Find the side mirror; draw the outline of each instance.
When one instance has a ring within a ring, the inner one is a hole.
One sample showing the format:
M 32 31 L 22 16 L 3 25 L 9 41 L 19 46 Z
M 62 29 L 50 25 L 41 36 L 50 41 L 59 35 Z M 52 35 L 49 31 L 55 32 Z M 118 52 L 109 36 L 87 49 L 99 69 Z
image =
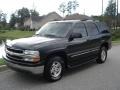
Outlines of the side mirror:
M 105 33 L 109 33 L 109 31 L 107 30 L 103 30 L 105 31 L 100 32 L 104 34 Z
M 69 40 L 73 40 L 75 38 L 82 38 L 82 34 L 80 33 L 72 33 L 69 39 Z

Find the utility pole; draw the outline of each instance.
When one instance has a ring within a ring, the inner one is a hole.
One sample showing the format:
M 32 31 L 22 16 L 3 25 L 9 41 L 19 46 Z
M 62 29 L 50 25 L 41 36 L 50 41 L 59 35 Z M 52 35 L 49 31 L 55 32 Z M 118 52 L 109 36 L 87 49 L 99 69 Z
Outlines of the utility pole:
M 33 1 L 33 7 L 32 7 L 34 11 L 36 9 L 34 0 Z
M 116 16 L 117 21 L 116 30 L 119 22 L 119 10 L 118 12 L 119 8 L 119 1 L 118 0 L 116 1 L 117 5 L 116 3 L 117 8 L 117 12 L 116 10 L 117 14 L 117 18 Z
M 114 30 L 117 30 L 117 0 L 114 0 L 115 4 L 115 9 L 114 22 Z
M 84 10 L 83 15 L 87 14 L 86 13 L 84 8 Z
M 104 21 L 104 20 L 103 16 L 104 17 L 103 13 L 104 15 L 103 10 L 103 0 L 102 1 L 102 21 Z
M 115 13 L 115 30 L 117 30 L 118 23 L 119 19 L 118 20 L 119 16 L 118 7 L 118 2 L 120 1 L 116 0 L 115 1 L 116 10 Z
M 103 0 L 102 1 L 102 17 L 103 15 Z

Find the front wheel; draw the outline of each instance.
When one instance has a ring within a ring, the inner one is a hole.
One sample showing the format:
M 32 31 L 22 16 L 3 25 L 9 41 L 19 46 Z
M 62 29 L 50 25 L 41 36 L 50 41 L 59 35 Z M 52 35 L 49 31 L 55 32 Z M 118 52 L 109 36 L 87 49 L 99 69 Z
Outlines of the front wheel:
M 64 62 L 62 58 L 60 57 L 52 57 L 52 59 L 51 57 L 47 63 L 46 63 L 44 71 L 44 75 L 47 80 L 52 81 L 56 81 L 60 79 L 61 79 L 63 73 L 64 67 Z
M 102 47 L 101 46 L 100 51 L 98 55 L 98 59 L 96 60 L 98 64 L 99 63 L 100 64 L 105 62 L 107 58 L 107 51 L 106 47 Z

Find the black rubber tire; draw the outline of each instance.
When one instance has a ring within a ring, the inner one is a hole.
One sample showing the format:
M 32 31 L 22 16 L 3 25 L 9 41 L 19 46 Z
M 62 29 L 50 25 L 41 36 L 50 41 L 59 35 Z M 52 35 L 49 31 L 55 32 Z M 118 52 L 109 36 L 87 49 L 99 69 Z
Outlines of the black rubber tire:
M 107 58 L 107 48 L 103 46 L 100 48 L 100 50 L 98 55 L 98 59 L 95 61 L 99 64 L 101 64 L 105 62 Z M 104 60 L 102 60 L 102 56 L 101 55 L 102 51 L 104 51 L 106 55 Z
M 49 59 L 46 64 L 44 68 L 44 78 L 49 81 L 52 82 L 57 81 L 61 79 L 63 75 L 63 73 L 65 66 L 64 62 L 62 58 L 58 56 L 53 57 L 49 58 Z M 62 68 L 61 72 L 57 78 L 56 76 L 56 78 L 52 76 L 50 71 L 53 63 L 54 62 L 56 61 L 59 62 L 61 64 Z

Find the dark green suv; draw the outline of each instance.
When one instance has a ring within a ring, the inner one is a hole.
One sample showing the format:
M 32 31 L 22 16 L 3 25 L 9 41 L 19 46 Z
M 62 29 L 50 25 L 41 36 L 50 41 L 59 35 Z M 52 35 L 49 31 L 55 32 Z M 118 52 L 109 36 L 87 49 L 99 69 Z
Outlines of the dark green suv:
M 61 79 L 62 75 L 65 68 L 72 68 L 86 63 L 87 62 L 91 61 L 96 60 L 97 63 L 103 63 L 106 61 L 107 57 L 107 52 L 111 47 L 111 34 L 106 24 L 102 22 L 90 21 L 70 20 L 66 20 L 68 21 L 56 21 L 50 22 L 46 24 L 39 30 L 36 33 L 33 37 L 23 38 L 10 41 L 5 44 L 5 51 L 7 53 L 3 56 L 6 62 L 7 66 L 14 70 L 19 71 L 25 71 L 35 73 L 39 73 L 43 72 L 46 79 L 52 81 L 56 81 L 60 79 Z

